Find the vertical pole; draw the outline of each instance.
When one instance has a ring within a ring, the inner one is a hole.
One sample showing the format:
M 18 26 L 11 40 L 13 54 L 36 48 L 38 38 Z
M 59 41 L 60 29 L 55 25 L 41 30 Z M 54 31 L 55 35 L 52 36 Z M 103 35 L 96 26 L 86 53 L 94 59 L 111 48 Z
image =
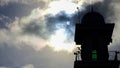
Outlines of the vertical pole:
M 113 60 L 117 61 L 118 59 L 117 54 L 120 52 L 115 51 L 115 59 Z
M 90 9 L 90 11 L 93 12 L 93 3 L 92 5 L 93 1 L 91 0 L 90 0 L 90 6 L 91 4 Z

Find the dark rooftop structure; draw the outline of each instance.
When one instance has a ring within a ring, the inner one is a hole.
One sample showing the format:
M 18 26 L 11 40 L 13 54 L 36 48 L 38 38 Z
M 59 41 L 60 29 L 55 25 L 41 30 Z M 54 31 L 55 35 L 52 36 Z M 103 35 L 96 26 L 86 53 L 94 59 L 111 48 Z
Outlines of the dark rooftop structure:
M 116 60 L 108 60 L 109 56 L 108 47 L 109 43 L 112 42 L 112 35 L 114 27 L 115 24 L 111 24 L 105 23 L 104 18 L 100 13 L 95 12 L 91 11 L 93 12 L 90 12 L 84 15 L 81 21 L 81 24 L 76 24 L 75 32 L 75 36 L 74 40 L 76 44 L 77 45 L 81 45 L 81 50 L 79 52 L 73 53 L 77 56 L 76 57 L 74 64 L 74 68 L 119 68 L 119 61 L 117 59 L 117 54 L 116 52 L 115 59 Z M 78 56 L 79 54 L 80 53 L 81 60 L 78 60 L 79 56 Z

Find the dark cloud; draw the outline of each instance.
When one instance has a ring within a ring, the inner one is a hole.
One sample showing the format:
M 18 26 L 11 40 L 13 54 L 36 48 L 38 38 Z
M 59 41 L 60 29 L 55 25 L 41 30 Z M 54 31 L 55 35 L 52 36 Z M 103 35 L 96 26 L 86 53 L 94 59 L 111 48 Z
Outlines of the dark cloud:
M 32 35 L 30 34 L 35 35 L 42 37 L 43 39 L 47 39 L 52 35 L 54 34 L 56 30 L 61 29 L 65 29 L 66 32 L 68 36 L 68 38 L 74 35 L 74 30 L 75 20 L 74 16 L 75 17 L 74 15 L 69 15 L 63 12 L 59 13 L 58 14 L 54 16 L 50 15 L 49 14 L 45 16 L 45 21 L 39 20 L 34 20 L 30 22 L 28 22 L 30 23 L 24 26 L 26 27 L 23 27 L 23 34 L 25 34 L 30 35 L 28 34 Z M 70 25 L 67 24 L 68 20 L 70 23 Z M 45 23 L 45 26 L 42 24 Z
M 66 16 L 68 15 L 63 12 L 59 13 L 57 15 L 53 16 L 48 16 L 50 15 L 46 16 L 47 24 L 46 22 L 48 30 L 51 32 L 53 32 L 53 31 L 58 29 L 58 27 L 64 28 L 65 26 L 66 28 L 66 22 L 70 20 L 70 17 Z M 57 25 L 58 25 L 58 26 L 57 27 Z
M 7 25 L 13 21 L 8 17 L 3 15 L 0 15 L 0 27 L 1 29 L 6 28 L 7 28 Z
M 74 26 L 76 22 L 75 21 L 74 15 L 69 15 L 63 12 L 62 12 L 60 13 L 59 13 L 55 16 L 48 16 L 46 17 L 47 23 L 47 27 L 46 28 L 49 32 L 50 35 L 54 33 L 56 30 L 61 29 L 65 29 L 66 35 L 67 33 L 67 37 L 66 41 L 70 41 L 68 42 L 73 41 L 74 31 Z M 70 23 L 68 26 L 67 22 L 71 22 Z
M 13 2 L 9 2 L 7 5 L 1 6 L 0 7 L 0 19 L 1 17 L 0 22 L 0 28 L 7 28 L 7 24 L 8 25 L 14 21 L 15 20 L 15 16 L 16 17 L 22 18 L 21 17 L 29 15 L 30 13 L 33 9 L 34 8 L 36 7 L 33 7 L 33 6 L 20 3 Z
M 7 28 L 7 24 L 8 25 L 14 21 L 15 19 L 15 17 L 17 17 L 21 18 L 25 16 L 28 16 L 34 8 L 40 7 L 40 9 L 44 8 L 45 6 L 45 2 L 42 1 L 29 3 L 30 4 L 21 3 L 21 0 L 17 1 L 19 2 L 15 1 L 16 2 L 12 1 L 8 1 L 8 3 L 6 5 L 0 6 L 0 28 Z M 0 1 L 0 5 L 2 2 L 3 1 Z M 7 2 L 6 0 L 5 2 Z
M 44 1 L 38 1 L 40 2 L 34 1 L 36 2 L 32 1 L 29 3 L 29 1 L 26 1 L 27 3 L 28 4 L 24 3 L 24 0 L 23 3 L 22 2 L 21 4 L 22 0 L 17 0 L 19 1 L 8 1 L 8 3 L 6 5 L 0 6 L 0 15 L 4 15 L 9 17 L 13 19 L 16 17 L 20 17 L 21 19 L 21 17 L 29 15 L 34 8 L 40 7 L 41 9 L 45 7 L 45 5 L 46 5 Z M 6 0 L 6 2 L 7 2 L 7 1 Z
M 23 33 L 28 34 L 32 34 L 39 35 L 40 33 L 41 32 L 42 32 L 43 27 L 41 27 L 43 26 L 37 23 L 35 22 L 37 21 L 33 21 L 33 22 L 28 23 L 30 24 L 25 25 L 25 27 L 23 27 Z
M 3 15 L 7 16 L 11 18 L 20 17 L 25 16 L 29 14 L 30 14 L 30 13 L 33 8 L 29 5 L 18 3 L 14 3 L 10 2 L 9 4 L 4 6 L 0 6 L 0 14 Z

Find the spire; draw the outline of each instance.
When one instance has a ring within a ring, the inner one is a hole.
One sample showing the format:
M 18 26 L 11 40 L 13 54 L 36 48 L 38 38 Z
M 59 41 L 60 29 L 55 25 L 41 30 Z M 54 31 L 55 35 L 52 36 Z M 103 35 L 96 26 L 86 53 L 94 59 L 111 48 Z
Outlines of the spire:
M 95 11 L 94 10 L 93 5 L 91 5 L 91 12 Z
M 94 11 L 93 6 L 93 1 L 91 0 L 90 3 L 91 3 L 90 10 L 92 13 Z

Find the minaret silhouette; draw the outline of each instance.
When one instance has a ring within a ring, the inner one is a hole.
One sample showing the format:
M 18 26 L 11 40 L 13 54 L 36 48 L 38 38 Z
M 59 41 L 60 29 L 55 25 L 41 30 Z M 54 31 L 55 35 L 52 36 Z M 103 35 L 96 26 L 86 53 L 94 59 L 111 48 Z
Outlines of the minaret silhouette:
M 84 15 L 82 19 L 81 24 L 76 24 L 75 33 L 75 40 L 74 38 L 76 45 L 81 45 L 81 59 L 83 60 L 78 60 L 76 59 L 74 64 L 74 68 L 103 68 L 101 67 L 106 68 L 119 68 L 119 63 L 118 59 L 117 61 L 108 60 L 109 57 L 108 48 L 109 43 L 112 42 L 112 38 L 111 37 L 113 32 L 114 26 L 116 24 L 111 24 L 105 23 L 104 18 L 100 13 L 96 12 L 95 13 L 92 9 L 92 11 Z

